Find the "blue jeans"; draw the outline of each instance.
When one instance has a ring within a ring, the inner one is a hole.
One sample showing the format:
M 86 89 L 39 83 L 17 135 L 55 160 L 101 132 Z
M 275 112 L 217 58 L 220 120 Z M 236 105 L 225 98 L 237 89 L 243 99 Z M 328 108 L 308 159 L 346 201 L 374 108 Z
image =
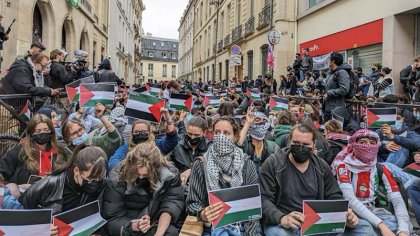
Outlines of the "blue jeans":
M 304 80 L 306 72 L 309 70 L 305 68 L 301 68 L 300 70 L 299 68 L 299 82 L 302 82 Z
M 396 233 L 398 230 L 398 222 L 395 215 L 394 215 L 385 209 L 383 208 L 374 208 L 368 207 L 371 212 L 382 220 L 385 225 L 393 232 Z M 380 229 L 374 228 L 376 235 L 380 236 L 382 235 L 379 230 Z
M 202 236 L 241 236 L 242 234 L 238 226 L 236 225 L 228 225 L 226 226 L 221 228 L 215 229 L 211 229 L 211 232 L 203 232 Z
M 359 223 L 357 227 L 358 228 L 351 229 L 353 228 L 346 227 L 345 231 L 344 233 L 336 234 L 323 234 L 324 236 L 327 235 L 331 235 L 360 236 L 369 236 L 374 235 L 374 231 L 372 226 L 368 221 L 361 219 L 359 219 Z M 300 236 L 300 229 L 286 229 L 281 227 L 275 226 L 265 226 L 264 228 L 264 232 L 266 236 Z
M 390 152 L 386 160 L 386 162 L 395 164 L 397 166 L 401 168 L 403 168 L 407 162 L 407 161 L 409 157 L 409 150 L 405 148 L 401 148 L 400 150 L 392 152 Z
M 417 177 L 413 175 L 407 173 L 397 166 L 391 163 L 384 163 L 386 166 L 390 171 L 394 177 L 396 177 L 400 178 L 404 185 L 410 198 L 412 205 L 413 211 L 415 215 L 416 219 L 420 226 L 420 178 Z

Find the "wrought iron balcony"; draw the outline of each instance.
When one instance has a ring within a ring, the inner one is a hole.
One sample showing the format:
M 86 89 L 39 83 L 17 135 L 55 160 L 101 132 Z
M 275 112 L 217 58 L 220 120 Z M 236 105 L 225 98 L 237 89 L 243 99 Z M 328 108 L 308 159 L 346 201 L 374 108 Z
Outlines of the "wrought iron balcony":
M 104 32 L 107 32 L 107 26 L 104 24 L 102 24 L 102 28 Z
M 252 17 L 248 19 L 248 20 L 245 24 L 245 35 L 243 36 L 247 36 L 251 34 L 255 31 L 254 24 L 255 18 L 253 15 Z
M 269 25 L 271 21 L 271 5 L 266 5 L 259 14 L 259 18 L 258 25 L 257 29 L 261 29 Z
M 223 49 L 223 39 L 219 41 L 218 46 L 218 52 L 221 52 Z
M 90 14 L 92 11 L 92 7 L 88 0 L 79 0 L 79 4 L 83 6 L 83 8 L 85 8 Z
M 242 25 L 240 25 L 232 31 L 232 42 L 236 42 L 237 40 L 241 39 L 242 35 Z
M 227 35 L 224 40 L 224 47 L 228 47 L 226 46 L 230 45 L 231 41 L 230 42 L 231 38 L 230 35 Z

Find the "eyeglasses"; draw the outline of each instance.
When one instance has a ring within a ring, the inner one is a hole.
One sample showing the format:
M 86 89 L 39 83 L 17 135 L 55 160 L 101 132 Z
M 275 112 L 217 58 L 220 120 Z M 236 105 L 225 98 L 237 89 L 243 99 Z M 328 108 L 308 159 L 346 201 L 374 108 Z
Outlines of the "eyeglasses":
M 70 136 L 81 135 L 84 133 L 84 129 L 82 128 L 80 128 L 80 129 L 72 133 L 70 133 Z
M 98 182 L 104 179 L 106 175 L 106 171 L 104 171 L 103 175 L 100 177 L 95 179 L 91 179 L 85 178 L 82 176 L 84 175 L 82 171 L 81 173 L 81 176 L 83 180 L 87 181 L 88 184 L 95 182 Z

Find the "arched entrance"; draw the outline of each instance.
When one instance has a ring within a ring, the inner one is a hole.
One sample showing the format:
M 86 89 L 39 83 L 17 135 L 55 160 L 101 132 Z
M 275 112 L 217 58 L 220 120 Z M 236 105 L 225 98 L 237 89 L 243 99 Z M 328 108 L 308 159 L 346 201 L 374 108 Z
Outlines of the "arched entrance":
M 32 30 L 32 42 L 42 42 L 47 48 L 54 47 L 55 37 L 55 28 L 53 23 L 55 19 L 50 2 L 42 0 L 39 0 L 34 3 L 33 8 L 33 14 L 32 18 L 33 20 L 32 25 L 25 26 L 28 31 Z
M 88 35 L 86 30 L 84 29 L 82 32 L 80 39 L 80 43 L 79 47 L 80 49 L 89 53 L 89 40 Z
M 60 48 L 66 50 L 64 51 L 70 52 L 74 50 L 74 45 L 75 45 L 74 41 L 75 37 L 75 31 L 73 22 L 71 17 L 67 15 L 63 23 L 61 35 L 61 41 Z
M 38 6 L 38 4 L 36 4 L 34 9 L 33 18 L 32 37 L 32 42 L 42 42 L 42 28 L 43 28 L 41 11 L 40 10 Z

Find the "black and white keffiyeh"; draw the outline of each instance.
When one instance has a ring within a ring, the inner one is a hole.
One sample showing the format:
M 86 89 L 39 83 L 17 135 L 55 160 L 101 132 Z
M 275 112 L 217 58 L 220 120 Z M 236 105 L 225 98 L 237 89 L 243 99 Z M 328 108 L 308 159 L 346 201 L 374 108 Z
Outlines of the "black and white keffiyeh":
M 252 138 L 256 139 L 257 140 L 264 140 L 266 134 L 270 126 L 270 123 L 268 122 L 268 118 L 264 113 L 260 112 L 254 112 L 254 116 L 255 118 L 259 118 L 264 120 L 264 122 L 252 124 L 249 129 L 248 132 Z
M 234 141 L 230 139 L 226 136 L 222 134 L 214 135 L 213 144 L 204 155 L 206 161 L 205 167 L 205 171 L 207 176 L 209 187 L 208 185 L 209 190 L 216 190 L 220 189 L 219 176 L 222 175 L 226 181 L 230 183 L 231 187 L 236 187 L 241 186 L 243 182 L 242 171 L 244 164 L 244 155 L 242 149 L 236 147 Z

